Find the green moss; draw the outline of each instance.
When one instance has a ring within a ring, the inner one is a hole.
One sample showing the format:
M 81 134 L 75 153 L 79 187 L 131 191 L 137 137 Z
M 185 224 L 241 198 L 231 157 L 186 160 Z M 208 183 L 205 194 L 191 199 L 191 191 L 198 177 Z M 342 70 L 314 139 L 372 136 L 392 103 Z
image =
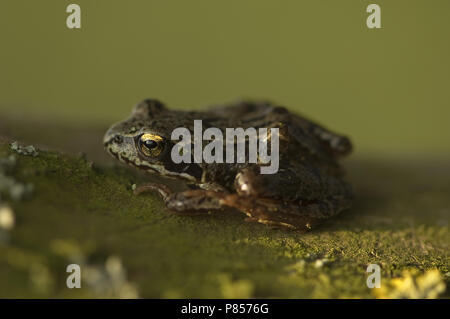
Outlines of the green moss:
M 382 280 L 401 276 L 402 271 L 413 268 L 421 272 L 437 268 L 448 285 L 450 268 L 449 251 L 450 236 L 448 226 L 450 186 L 447 179 L 450 166 L 444 163 L 440 166 L 391 164 L 385 165 L 361 160 L 348 163 L 350 178 L 355 185 L 357 196 L 354 207 L 349 211 L 306 234 L 269 228 L 264 225 L 245 223 L 244 216 L 231 212 L 201 216 L 181 216 L 168 213 L 157 196 L 153 194 L 134 196 L 131 189 L 133 184 L 142 182 L 143 178 L 122 167 L 95 166 L 84 158 L 39 150 L 39 156 L 33 157 L 16 154 L 17 162 L 11 174 L 17 181 L 34 184 L 34 192 L 31 198 L 19 201 L 8 200 L 16 215 L 16 225 L 8 234 L 8 239 L 0 243 L 0 297 L 72 297 L 125 296 L 112 288 L 119 279 L 107 279 L 108 289 L 102 289 L 100 283 L 84 284 L 81 289 L 67 289 L 66 284 L 66 266 L 74 262 L 82 265 L 82 270 L 90 267 L 107 274 L 105 262 L 110 256 L 117 256 L 122 262 L 127 284 L 133 285 L 142 297 L 273 297 L 302 298 L 355 297 L 370 298 L 376 296 L 366 285 L 366 266 L 371 263 L 378 263 L 382 268 Z M 4 142 L 0 147 L 0 158 L 9 156 L 13 151 Z

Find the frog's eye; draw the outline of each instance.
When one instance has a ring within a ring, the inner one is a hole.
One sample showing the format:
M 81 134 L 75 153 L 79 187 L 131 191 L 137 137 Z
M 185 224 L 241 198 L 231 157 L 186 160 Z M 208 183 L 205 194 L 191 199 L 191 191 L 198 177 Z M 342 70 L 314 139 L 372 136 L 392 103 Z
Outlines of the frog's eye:
M 153 134 L 147 133 L 148 134 L 143 134 L 139 139 L 139 148 L 140 150 L 145 156 L 150 157 L 155 157 L 159 156 L 162 152 L 164 147 L 164 142 L 163 144 L 164 139 L 161 136 Z

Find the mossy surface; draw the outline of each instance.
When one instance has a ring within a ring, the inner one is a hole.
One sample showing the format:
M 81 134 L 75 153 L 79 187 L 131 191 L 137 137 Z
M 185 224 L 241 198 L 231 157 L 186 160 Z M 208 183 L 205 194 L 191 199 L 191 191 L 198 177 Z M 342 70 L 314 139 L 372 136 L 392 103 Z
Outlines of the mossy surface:
M 0 297 L 138 297 L 242 298 L 372 298 L 378 295 L 366 285 L 368 264 L 375 263 L 381 266 L 382 282 L 402 275 L 404 271 L 414 269 L 421 273 L 437 268 L 448 288 L 450 267 L 449 250 L 450 236 L 448 223 L 450 211 L 450 164 L 445 162 L 370 161 L 359 158 L 346 162 L 350 181 L 354 184 L 357 196 L 353 208 L 310 232 L 302 233 L 270 228 L 263 225 L 244 222 L 244 215 L 232 212 L 199 216 L 182 216 L 169 214 L 158 197 L 152 194 L 134 196 L 131 189 L 133 184 L 143 182 L 143 177 L 126 168 L 104 164 L 94 164 L 84 157 L 40 150 L 37 157 L 16 154 L 5 140 L 0 140 L 0 159 L 15 154 L 17 164 L 9 174 L 19 181 L 33 184 L 34 191 L 30 198 L 18 201 L 2 198 L 13 209 L 16 219 L 14 228 L 4 232 L 0 246 Z M 81 290 L 66 288 L 67 264 L 80 263 L 82 272 L 86 267 L 105 273 L 105 261 L 112 257 L 121 262 L 120 278 L 83 282 Z M 130 287 L 136 290 L 134 295 L 123 292 Z M 440 297 L 449 297 L 448 289 Z

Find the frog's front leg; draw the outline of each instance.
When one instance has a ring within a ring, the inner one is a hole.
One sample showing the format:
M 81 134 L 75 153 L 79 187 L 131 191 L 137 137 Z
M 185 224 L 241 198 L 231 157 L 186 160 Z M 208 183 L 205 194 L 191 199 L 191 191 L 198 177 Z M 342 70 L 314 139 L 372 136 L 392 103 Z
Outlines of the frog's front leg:
M 248 217 L 245 221 L 254 222 L 258 222 L 266 224 L 279 225 L 295 228 L 286 223 L 285 216 L 279 216 L 278 203 L 273 201 L 260 201 L 255 198 L 246 196 L 240 196 L 237 194 L 232 194 L 225 191 L 216 191 L 196 189 L 197 190 L 188 190 L 180 192 L 172 192 L 165 184 L 150 183 L 138 187 L 134 192 L 137 195 L 147 192 L 157 192 L 163 200 L 170 212 L 189 215 L 193 214 L 206 213 L 212 210 L 221 210 L 225 208 L 234 209 L 246 214 Z M 297 222 L 299 218 L 296 216 Z
M 225 206 L 223 201 L 230 193 L 198 189 L 179 192 L 174 192 L 167 187 L 166 185 L 162 184 L 151 183 L 140 186 L 133 192 L 137 195 L 146 192 L 157 192 L 163 200 L 166 206 L 170 211 L 178 213 L 204 213 L 213 210 L 220 210 Z
M 258 222 L 266 224 L 287 226 L 293 228 L 292 226 L 285 223 L 285 219 L 278 220 L 272 215 L 277 215 L 278 212 L 276 203 L 264 203 L 260 202 L 255 198 L 233 194 L 223 191 L 216 191 L 196 189 L 197 190 L 188 190 L 180 192 L 174 192 L 163 184 L 150 183 L 138 187 L 134 192 L 137 195 L 146 192 L 157 192 L 163 200 L 170 212 L 189 215 L 193 214 L 206 213 L 212 210 L 221 210 L 224 208 L 236 209 L 248 215 L 246 221 L 253 222 Z

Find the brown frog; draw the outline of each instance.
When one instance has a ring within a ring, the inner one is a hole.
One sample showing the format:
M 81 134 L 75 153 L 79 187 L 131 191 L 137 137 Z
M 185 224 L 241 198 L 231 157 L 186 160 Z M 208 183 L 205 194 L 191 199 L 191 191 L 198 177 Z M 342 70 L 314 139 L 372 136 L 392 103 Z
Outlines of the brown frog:
M 299 115 L 289 112 L 286 108 L 267 102 L 253 102 L 245 101 L 213 107 L 204 111 L 186 111 L 170 110 L 160 101 L 153 99 L 146 99 L 137 105 L 129 118 L 112 126 L 107 132 L 104 138 L 104 146 L 110 154 L 124 163 L 151 173 L 183 180 L 194 189 L 175 193 L 164 184 L 148 184 L 140 186 L 134 191 L 138 194 L 147 191 L 155 191 L 161 196 L 169 210 L 179 213 L 199 213 L 230 208 L 236 209 L 248 215 L 247 221 L 253 221 L 269 225 L 281 226 L 293 229 L 306 230 L 350 207 L 353 196 L 351 186 L 342 178 L 343 172 L 338 162 L 339 158 L 350 153 L 352 148 L 350 140 L 346 137 L 335 133 Z M 195 120 L 202 120 L 204 129 L 214 127 L 224 130 L 228 127 L 255 128 L 279 128 L 279 171 L 274 174 L 261 174 L 259 169 L 262 163 L 176 163 L 172 160 L 171 151 L 176 142 L 171 140 L 171 133 L 175 128 L 184 127 L 193 133 Z

